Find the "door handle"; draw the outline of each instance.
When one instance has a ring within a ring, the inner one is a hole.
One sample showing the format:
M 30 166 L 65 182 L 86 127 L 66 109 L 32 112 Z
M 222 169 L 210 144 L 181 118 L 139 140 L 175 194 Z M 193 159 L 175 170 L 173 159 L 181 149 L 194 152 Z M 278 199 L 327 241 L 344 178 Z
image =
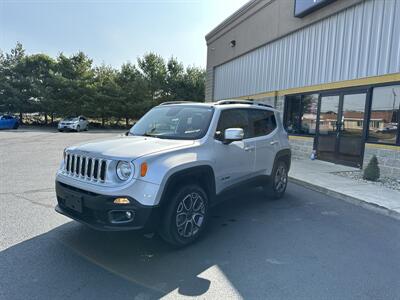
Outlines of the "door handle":
M 278 141 L 272 141 L 271 140 L 270 145 L 274 145 L 278 143 Z
M 253 151 L 255 148 L 255 146 L 248 146 L 243 149 L 246 151 Z

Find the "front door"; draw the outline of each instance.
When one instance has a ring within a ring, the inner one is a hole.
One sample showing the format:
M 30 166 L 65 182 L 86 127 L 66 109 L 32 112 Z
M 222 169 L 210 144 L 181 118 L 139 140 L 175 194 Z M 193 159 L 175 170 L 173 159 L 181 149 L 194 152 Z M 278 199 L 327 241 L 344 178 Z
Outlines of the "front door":
M 320 98 L 318 119 L 317 138 L 317 156 L 319 159 L 356 167 L 361 167 L 363 155 L 363 142 L 365 122 L 366 91 L 359 91 L 359 92 L 323 95 Z
M 215 167 L 216 185 L 217 193 L 235 184 L 251 177 L 254 172 L 255 156 L 256 151 L 254 138 L 252 138 L 250 122 L 249 109 L 227 109 L 222 111 L 218 123 L 214 144 L 214 150 L 216 169 Z M 229 128 L 242 128 L 244 132 L 244 139 L 241 141 L 236 141 L 229 144 L 222 143 L 225 130 Z

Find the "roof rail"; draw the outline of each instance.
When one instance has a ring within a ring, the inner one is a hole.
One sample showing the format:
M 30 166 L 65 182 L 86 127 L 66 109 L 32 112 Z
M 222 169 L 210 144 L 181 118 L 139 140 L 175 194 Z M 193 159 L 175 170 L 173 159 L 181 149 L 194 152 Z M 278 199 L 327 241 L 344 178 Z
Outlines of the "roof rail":
M 255 101 L 249 100 L 222 100 L 215 103 L 217 105 L 237 104 L 246 104 L 253 105 L 262 106 L 270 108 L 274 108 L 272 106 L 267 104 Z
M 167 101 L 169 102 L 164 102 L 158 105 L 161 106 L 166 105 L 177 104 L 192 103 L 197 103 L 193 101 Z

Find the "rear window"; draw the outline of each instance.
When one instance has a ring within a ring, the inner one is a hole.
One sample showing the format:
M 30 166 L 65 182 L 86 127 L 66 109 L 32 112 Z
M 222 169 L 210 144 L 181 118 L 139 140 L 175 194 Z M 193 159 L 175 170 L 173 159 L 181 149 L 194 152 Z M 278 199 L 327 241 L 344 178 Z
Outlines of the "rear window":
M 267 135 L 269 134 L 276 129 L 277 125 L 275 115 L 273 111 L 254 109 L 252 109 L 250 113 L 250 120 L 252 124 L 253 130 L 253 136 L 255 137 Z

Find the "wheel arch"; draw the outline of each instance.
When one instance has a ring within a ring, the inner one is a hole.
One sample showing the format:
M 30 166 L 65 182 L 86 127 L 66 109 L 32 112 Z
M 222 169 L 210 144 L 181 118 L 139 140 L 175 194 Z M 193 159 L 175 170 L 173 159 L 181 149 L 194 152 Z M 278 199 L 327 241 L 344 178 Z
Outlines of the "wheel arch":
M 175 189 L 180 185 L 189 183 L 193 183 L 200 184 L 204 189 L 209 197 L 209 201 L 212 202 L 215 197 L 216 193 L 215 182 L 215 177 L 214 172 L 211 166 L 207 165 L 200 165 L 186 168 L 175 172 L 169 176 L 164 186 L 160 199 L 159 205 L 162 206 L 169 202 L 169 198 Z
M 289 149 L 283 149 L 279 151 L 278 151 L 275 157 L 274 164 L 274 170 L 275 168 L 275 167 L 279 161 L 283 161 L 286 165 L 289 172 L 291 165 L 291 150 Z

